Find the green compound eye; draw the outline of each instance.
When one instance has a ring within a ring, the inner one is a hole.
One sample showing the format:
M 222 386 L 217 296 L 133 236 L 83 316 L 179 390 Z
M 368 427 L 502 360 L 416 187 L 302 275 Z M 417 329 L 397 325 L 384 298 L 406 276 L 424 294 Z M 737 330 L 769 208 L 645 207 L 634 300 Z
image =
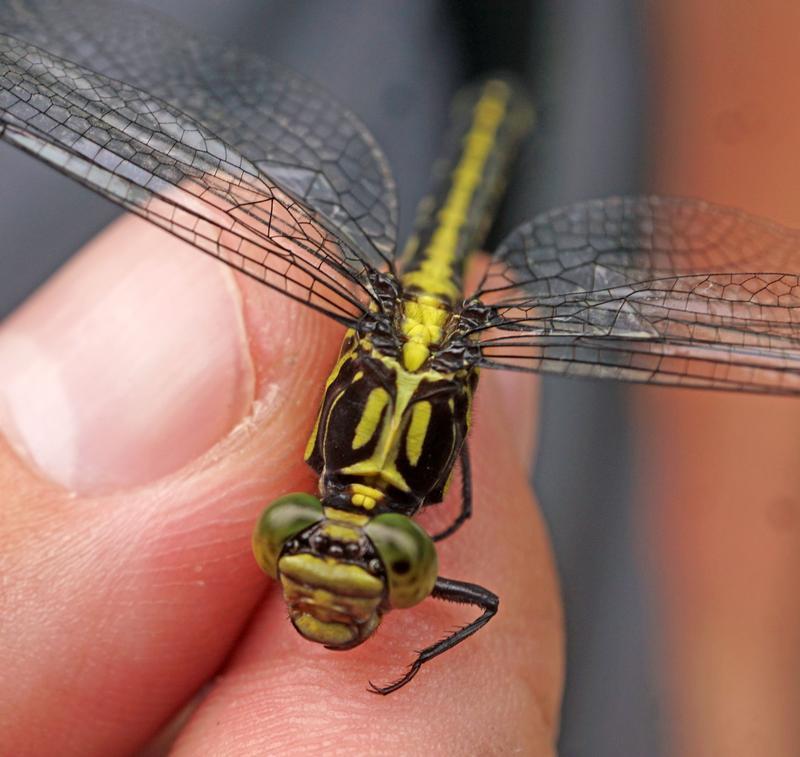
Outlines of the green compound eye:
M 388 582 L 390 603 L 393 608 L 408 608 L 418 603 L 430 595 L 438 574 L 438 559 L 433 542 L 422 528 L 405 516 L 397 513 L 384 513 L 371 520 L 363 529 L 372 542 L 385 568 Z
M 262 514 L 255 527 L 252 539 L 252 550 L 261 569 L 273 578 L 277 578 L 277 562 L 284 545 L 291 538 L 323 518 L 323 511 L 321 503 L 316 497 L 303 493 L 292 493 L 275 500 Z

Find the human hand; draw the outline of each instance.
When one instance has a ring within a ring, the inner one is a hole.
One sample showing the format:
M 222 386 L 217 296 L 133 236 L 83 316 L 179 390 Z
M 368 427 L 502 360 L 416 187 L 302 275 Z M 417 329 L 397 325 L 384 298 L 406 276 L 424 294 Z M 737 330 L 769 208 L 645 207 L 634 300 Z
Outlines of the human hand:
M 527 483 L 523 447 L 534 421 L 529 380 L 484 373 L 478 393 L 471 440 L 476 513 L 460 532 L 439 546 L 442 574 L 483 584 L 501 596 L 500 612 L 484 630 L 425 667 L 411 684 L 387 698 L 368 693 L 367 680 L 386 684 L 398 676 L 420 648 L 473 617 L 475 610 L 428 600 L 412 610 L 391 612 L 373 639 L 356 649 L 338 654 L 304 641 L 289 624 L 280 591 L 258 570 L 250 551 L 250 530 L 263 507 L 280 494 L 317 487 L 302 452 L 342 336 L 338 327 L 307 309 L 242 278 L 147 224 L 126 218 L 109 229 L 0 328 L 0 481 L 5 501 L 0 515 L 0 671 L 0 743 L 5 754 L 127 754 L 150 742 L 149 754 L 163 753 L 174 736 L 173 754 L 483 754 L 515 750 L 546 755 L 554 751 L 563 672 L 562 612 L 548 540 Z M 457 510 L 457 486 L 445 502 L 419 519 L 431 533 L 446 525 Z M 151 738 L 191 701 L 193 705 L 154 743 Z

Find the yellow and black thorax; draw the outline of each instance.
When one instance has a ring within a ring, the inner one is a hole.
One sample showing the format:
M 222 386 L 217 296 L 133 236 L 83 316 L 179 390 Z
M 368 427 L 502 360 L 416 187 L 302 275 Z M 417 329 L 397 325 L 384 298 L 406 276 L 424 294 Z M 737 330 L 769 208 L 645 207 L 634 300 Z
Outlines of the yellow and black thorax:
M 369 514 L 387 508 L 410 515 L 424 504 L 441 500 L 451 471 L 466 435 L 473 392 L 477 379 L 477 370 L 466 365 L 452 371 L 443 371 L 431 366 L 410 372 L 402 361 L 402 350 L 381 350 L 369 339 L 352 334 L 345 342 L 340 359 L 328 382 L 317 425 L 307 448 L 307 462 L 321 474 L 321 486 L 326 504 L 345 509 L 358 508 Z

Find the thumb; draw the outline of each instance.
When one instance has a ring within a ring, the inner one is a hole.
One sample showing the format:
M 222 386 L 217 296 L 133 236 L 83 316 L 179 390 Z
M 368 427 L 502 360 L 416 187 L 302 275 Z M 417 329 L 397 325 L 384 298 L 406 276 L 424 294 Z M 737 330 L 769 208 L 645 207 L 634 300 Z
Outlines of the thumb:
M 141 743 L 220 666 L 265 586 L 247 545 L 254 517 L 272 496 L 314 485 L 302 461 L 303 435 L 312 424 L 315 407 L 308 394 L 320 393 L 324 374 L 335 356 L 337 327 L 261 287 L 239 280 L 228 270 L 147 224 L 126 218 L 109 229 L 0 328 L 0 470 L 4 504 L 0 518 L 1 543 L 0 728 L 7 753 L 45 753 L 57 742 L 64 754 L 123 753 Z

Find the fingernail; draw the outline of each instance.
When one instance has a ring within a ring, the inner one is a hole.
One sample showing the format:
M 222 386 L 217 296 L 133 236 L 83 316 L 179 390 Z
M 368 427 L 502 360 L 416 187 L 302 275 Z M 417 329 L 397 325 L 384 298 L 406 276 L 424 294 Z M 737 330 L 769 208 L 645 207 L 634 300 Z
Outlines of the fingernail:
M 255 383 L 238 289 L 229 270 L 150 225 L 127 218 L 110 227 L 0 327 L 0 428 L 17 451 L 48 478 L 78 493 L 100 493 L 144 484 L 174 471 L 199 456 L 235 426 L 251 407 Z

